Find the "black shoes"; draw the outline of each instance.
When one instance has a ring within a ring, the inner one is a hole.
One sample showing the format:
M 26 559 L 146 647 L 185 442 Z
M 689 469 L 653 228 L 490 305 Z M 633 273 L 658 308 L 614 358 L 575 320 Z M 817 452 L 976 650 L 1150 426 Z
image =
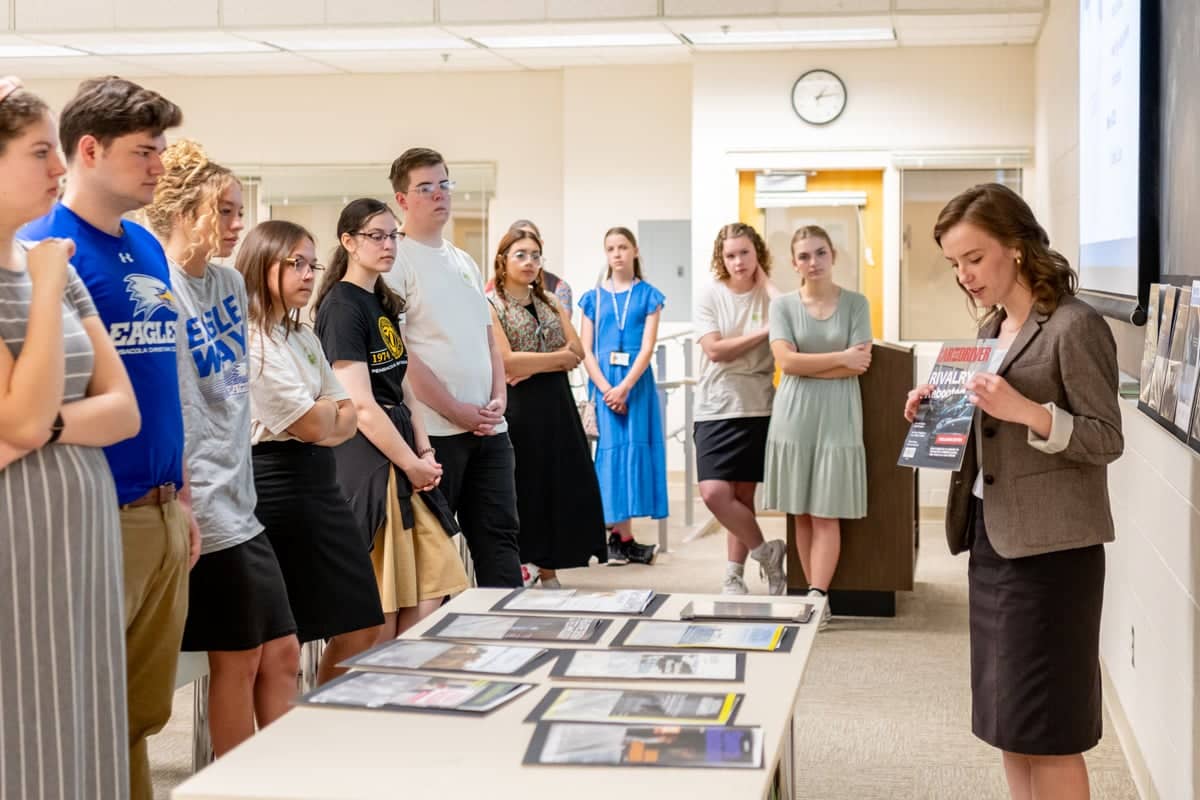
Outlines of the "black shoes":
M 616 533 L 610 533 L 608 540 L 608 555 L 607 566 L 622 566 L 629 563 L 629 559 L 626 550 L 626 545 Z
M 612 566 L 619 566 L 631 563 L 651 565 L 656 557 L 657 545 L 644 545 L 634 540 L 623 541 L 616 532 L 610 532 L 608 542 L 608 558 L 607 565 Z

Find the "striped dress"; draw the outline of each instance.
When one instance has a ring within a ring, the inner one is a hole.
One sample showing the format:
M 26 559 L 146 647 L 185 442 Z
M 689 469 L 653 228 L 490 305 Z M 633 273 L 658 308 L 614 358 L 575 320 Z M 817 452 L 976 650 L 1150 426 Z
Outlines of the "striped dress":
M 125 800 L 129 794 L 125 659 L 122 590 L 122 547 L 115 487 L 102 449 L 57 444 L 46 446 L 0 470 L 0 797 L 56 800 Z M 65 403 L 83 398 L 93 370 L 94 354 L 80 318 L 97 314 L 81 279 L 71 270 L 63 304 L 63 331 L 66 356 Z M 0 268 L 0 338 L 16 358 L 24 342 L 32 285 L 27 274 Z

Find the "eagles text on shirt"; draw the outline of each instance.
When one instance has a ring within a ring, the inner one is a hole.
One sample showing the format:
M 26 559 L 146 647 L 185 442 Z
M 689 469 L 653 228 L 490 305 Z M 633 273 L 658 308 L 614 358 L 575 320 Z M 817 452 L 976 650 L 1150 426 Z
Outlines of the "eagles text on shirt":
M 133 307 L 132 320 L 112 323 L 109 327 L 109 334 L 119 353 L 123 356 L 160 352 L 173 352 L 175 348 L 177 311 L 175 299 L 169 286 L 159 278 L 149 275 L 134 273 L 124 277 L 125 290 Z M 129 253 L 123 251 L 120 255 L 123 263 L 130 263 L 133 259 Z

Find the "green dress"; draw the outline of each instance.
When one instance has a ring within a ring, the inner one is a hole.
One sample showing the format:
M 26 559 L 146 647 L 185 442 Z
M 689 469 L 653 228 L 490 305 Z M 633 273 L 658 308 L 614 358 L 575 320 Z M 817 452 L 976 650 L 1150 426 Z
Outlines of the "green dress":
M 810 514 L 819 517 L 853 519 L 867 516 L 867 496 L 865 454 L 862 438 L 862 408 L 858 377 L 827 379 L 783 375 L 775 396 L 767 440 L 764 485 L 766 507 L 794 514 Z M 836 352 L 872 339 L 869 304 L 862 294 L 842 289 L 834 313 L 824 321 L 810 316 L 797 292 L 773 299 L 769 313 L 769 339 L 791 342 L 800 353 L 816 354 Z

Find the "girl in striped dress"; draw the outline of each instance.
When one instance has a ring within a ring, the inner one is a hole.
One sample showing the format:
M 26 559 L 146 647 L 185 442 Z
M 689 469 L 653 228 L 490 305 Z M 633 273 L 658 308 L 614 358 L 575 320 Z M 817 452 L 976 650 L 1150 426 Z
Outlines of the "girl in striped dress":
M 14 239 L 18 227 L 49 212 L 65 169 L 58 153 L 57 129 L 45 103 L 8 77 L 0 80 L 0 584 L 7 594 L 0 613 L 0 769 L 0 797 L 70 800 L 123 800 L 129 796 L 123 601 L 121 571 L 122 548 L 115 487 L 102 448 L 137 434 L 141 421 L 132 387 L 84 286 L 68 263 L 75 247 L 69 239 L 48 239 L 30 248 Z

